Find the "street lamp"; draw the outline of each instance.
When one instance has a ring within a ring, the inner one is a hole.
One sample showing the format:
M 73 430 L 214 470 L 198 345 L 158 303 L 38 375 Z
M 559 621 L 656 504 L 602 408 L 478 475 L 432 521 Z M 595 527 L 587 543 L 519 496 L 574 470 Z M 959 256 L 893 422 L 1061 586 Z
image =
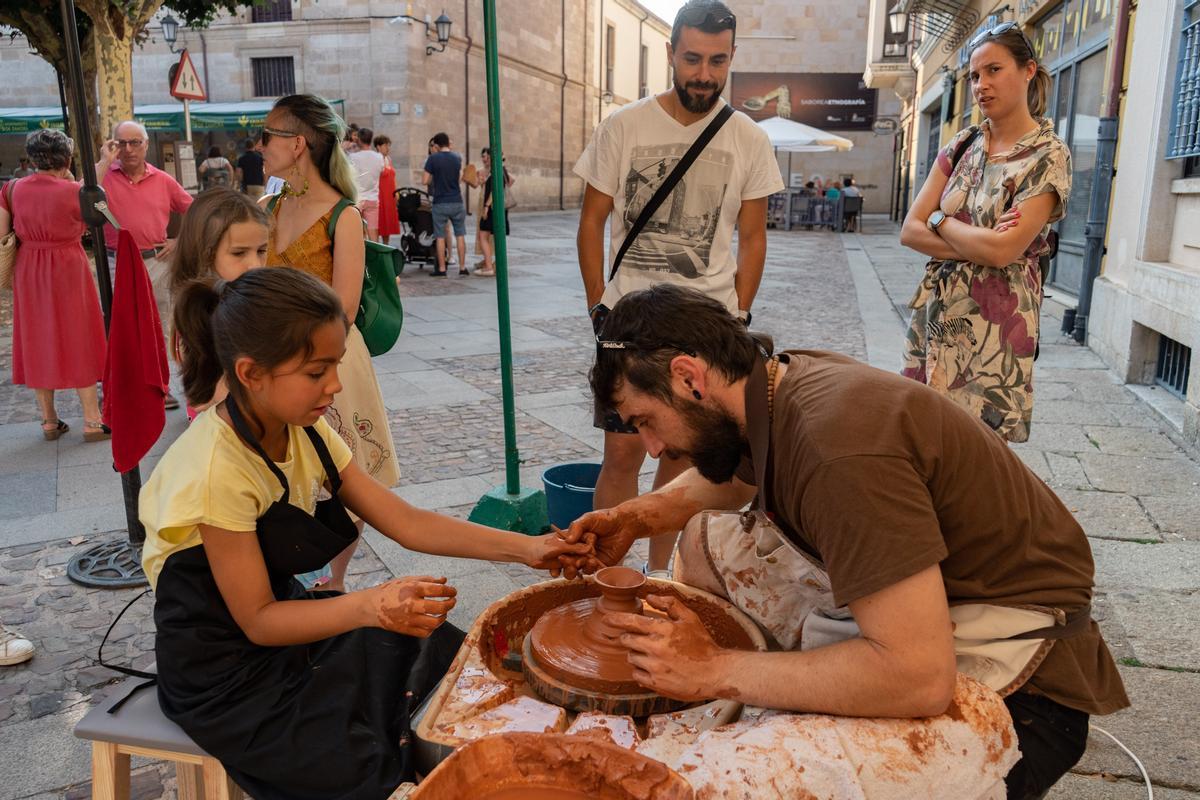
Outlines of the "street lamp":
M 908 13 L 902 10 L 899 2 L 888 14 L 889 26 L 892 34 L 902 36 L 905 34 L 908 22 Z
M 164 39 L 168 46 L 171 53 L 176 53 L 175 46 L 178 34 L 179 22 L 168 13 L 161 21 L 162 34 Z
M 444 10 L 438 18 L 431 23 L 428 17 L 422 21 L 411 14 L 411 2 L 407 12 L 388 21 L 394 24 L 419 22 L 425 26 L 427 40 L 432 34 L 440 46 L 436 47 L 432 44 L 427 44 L 426 51 L 427 56 L 437 52 L 444 52 L 451 35 L 452 20 L 446 14 Z

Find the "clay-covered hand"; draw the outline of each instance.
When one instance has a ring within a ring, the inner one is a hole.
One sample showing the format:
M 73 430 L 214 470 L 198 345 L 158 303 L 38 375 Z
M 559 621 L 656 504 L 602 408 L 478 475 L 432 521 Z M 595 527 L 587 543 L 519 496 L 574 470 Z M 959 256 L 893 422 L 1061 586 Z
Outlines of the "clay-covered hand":
M 1019 208 L 1011 208 L 1003 213 L 997 220 L 993 228 L 995 232 L 999 233 L 1017 225 L 1019 223 L 1021 215 Z
M 726 652 L 714 641 L 698 615 L 675 596 L 651 595 L 645 599 L 652 607 L 665 613 L 668 619 L 647 615 L 616 613 L 607 615 L 605 621 L 622 630 L 619 640 L 629 651 L 628 660 L 634 668 L 633 677 L 643 686 L 665 696 L 685 701 L 704 700 L 732 693 L 722 686 L 720 664 L 721 656 Z
M 423 638 L 427 637 L 445 621 L 446 616 L 455 604 L 456 589 L 448 585 L 445 577 L 411 576 L 390 581 L 367 591 L 376 626 L 398 633 Z
M 568 578 L 574 578 L 579 572 L 592 573 L 602 567 L 620 564 L 634 541 L 645 527 L 638 517 L 617 507 L 588 513 L 574 521 L 565 533 L 566 540 L 573 543 L 578 542 L 594 541 L 594 556 L 576 559 L 574 564 L 564 564 L 563 574 Z
M 563 568 L 564 559 L 573 564 L 576 558 L 583 558 L 591 555 L 592 549 L 589 541 L 569 542 L 564 537 L 564 532 L 555 528 L 553 532 L 541 536 L 529 537 L 526 553 L 523 563 L 535 569 L 551 571 L 556 577 Z

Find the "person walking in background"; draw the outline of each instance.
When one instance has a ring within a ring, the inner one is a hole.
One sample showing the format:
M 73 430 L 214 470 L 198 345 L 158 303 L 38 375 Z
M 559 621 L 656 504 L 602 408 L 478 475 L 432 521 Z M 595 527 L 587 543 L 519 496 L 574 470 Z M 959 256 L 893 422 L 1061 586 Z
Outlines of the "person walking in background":
M 384 244 L 389 243 L 391 236 L 400 234 L 401 230 L 395 194 L 396 190 L 396 174 L 390 158 L 391 138 L 378 133 L 373 140 L 374 149 L 383 157 L 383 167 L 379 177 L 378 195 L 379 199 L 378 238 Z
M 493 225 L 493 189 L 491 177 L 492 169 L 490 148 L 483 148 L 481 152 L 482 169 L 476 170 L 474 179 L 467 182 L 474 188 L 482 187 L 477 238 L 480 243 L 484 258 L 477 265 L 476 276 L 495 276 Z M 505 165 L 503 178 L 506 191 L 515 182 Z M 508 226 L 508 216 L 507 209 L 503 209 L 506 225 L 506 231 L 512 231 Z
M 147 162 L 148 134 L 140 122 L 126 121 L 114 126 L 113 137 L 102 146 L 96 172 L 106 193 L 109 208 L 121 227 L 130 232 L 142 256 L 153 286 L 161 317 L 169 319 L 167 285 L 169 281 L 170 258 L 176 242 L 166 235 L 171 212 L 184 214 L 194 200 L 172 176 Z M 115 275 L 118 232 L 110 225 L 105 225 L 105 241 L 111 275 Z M 179 402 L 169 391 L 164 398 L 165 409 L 179 408 Z
M 21 156 L 19 159 L 19 165 L 12 175 L 13 179 L 17 179 L 35 174 L 35 171 L 31 164 L 30 159 L 26 156 Z
M 79 184 L 69 171 L 75 143 L 64 133 L 50 128 L 33 132 L 26 138 L 26 151 L 39 172 L 7 184 L 0 194 L 0 237 L 14 230 L 20 243 L 13 270 L 12 383 L 33 387 L 41 415 L 42 434 L 46 440 L 55 441 L 70 429 L 58 416 L 55 406 L 55 390 L 75 389 L 83 409 L 85 442 L 111 438 L 111 431 L 102 421 L 96 384 L 103 376 L 106 354 L 106 338 L 99 299 L 87 257 L 80 242 L 85 229 L 79 207 Z
M 243 145 L 244 152 L 238 159 L 236 167 L 237 179 L 240 190 L 255 200 L 263 196 L 265 192 L 265 183 L 262 154 L 257 151 L 257 139 L 246 139 Z
M 384 156 L 372 147 L 374 133 L 372 129 L 364 127 L 357 131 L 359 148 L 348 156 L 354 169 L 358 190 L 358 207 L 367 226 L 368 238 L 373 241 L 377 240 L 378 234 L 379 202 L 379 181 L 384 165 Z
M 454 240 L 453 235 L 453 227 L 448 219 L 441 230 L 434 229 L 434 235 L 444 239 L 446 250 L 446 262 L 447 266 L 456 266 L 456 262 L 454 252 L 452 245 Z M 428 141 L 428 155 L 432 155 L 440 151 L 433 137 Z M 482 215 L 482 205 L 480 205 L 479 214 Z M 479 252 L 482 253 L 482 246 L 480 245 Z M 430 204 L 432 207 L 432 198 Z
M 1008 21 L 981 33 L 969 43 L 971 90 L 985 118 L 981 125 L 960 131 L 942 151 L 907 216 L 901 232 L 901 243 L 931 257 L 909 306 L 913 311 L 906 338 L 902 373 L 949 396 L 1012 443 L 1028 440 L 1033 410 L 1033 370 L 1037 347 L 1042 289 L 1039 261 L 1049 250 L 1049 225 L 1063 217 L 1071 189 L 1071 154 L 1044 115 L 1052 79 L 1035 58 L 1034 48 L 1016 23 Z
M 231 187 L 234 181 L 234 169 L 231 163 L 222 155 L 219 147 L 214 146 L 209 149 L 208 156 L 200 165 L 199 174 L 204 190 L 220 187 L 224 188 Z
M 346 200 L 352 205 L 358 193 L 352 164 L 339 145 L 344 131 L 342 120 L 325 100 L 311 94 L 285 96 L 275 103 L 263 129 L 264 166 L 268 174 L 285 178 L 284 191 L 267 199 L 272 218 L 266 265 L 296 268 L 311 273 L 333 288 L 342 302 L 347 319 L 356 319 L 364 275 L 365 246 L 362 220 L 356 207 L 342 207 L 331 238 L 328 232 L 335 211 Z M 332 427 L 349 446 L 359 467 L 388 488 L 396 485 L 400 476 L 393 440 L 379 384 L 361 333 L 352 324 L 346 336 L 346 350 L 338 371 L 343 386 L 324 415 Z M 343 591 L 346 571 L 357 541 L 331 562 L 329 589 Z
M 587 183 L 577 239 L 580 268 L 593 327 L 600 337 L 607 310 L 628 292 L 666 282 L 689 286 L 715 299 L 747 325 L 765 264 L 767 197 L 784 188 L 779 166 L 766 133 L 744 113 L 734 111 L 674 191 L 685 195 L 690 215 L 712 221 L 703 225 L 676 222 L 643 231 L 631 245 L 611 281 L 605 284 L 604 232 L 610 223 L 610 258 L 614 259 L 627 233 L 658 186 L 690 147 L 727 104 L 721 98 L 735 52 L 736 17 L 720 0 L 690 0 L 678 11 L 672 28 L 669 53 L 674 77 L 674 88 L 623 107 L 600 124 L 574 170 Z M 603 464 L 595 490 L 595 509 L 609 508 L 638 495 L 638 475 L 647 452 L 634 427 L 611 410 L 597 405 L 593 423 L 605 431 Z M 651 539 L 647 571 L 666 570 L 677 538 L 673 533 Z M 661 457 L 654 485 L 663 486 L 690 466 L 687 458 Z M 732 241 L 735 226 L 739 232 L 736 258 Z M 666 223 L 665 209 L 656 213 Z
M 461 156 L 451 151 L 451 143 L 447 133 L 439 132 L 431 140 L 438 150 L 426 159 L 422 178 L 423 184 L 432 190 L 432 215 L 435 235 L 441 234 L 448 223 L 452 225 L 456 243 L 460 276 L 469 274 L 466 264 L 465 225 L 465 207 L 461 190 L 463 163 Z M 432 275 L 442 277 L 447 275 L 447 241 L 439 235 L 437 239 L 437 269 Z

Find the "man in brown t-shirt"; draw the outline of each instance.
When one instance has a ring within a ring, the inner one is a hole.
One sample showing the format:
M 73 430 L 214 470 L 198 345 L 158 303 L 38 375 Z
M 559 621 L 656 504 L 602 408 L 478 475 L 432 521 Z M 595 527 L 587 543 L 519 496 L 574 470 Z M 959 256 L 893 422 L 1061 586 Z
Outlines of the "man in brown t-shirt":
M 860 633 L 854 638 L 809 650 L 765 653 L 721 650 L 713 643 L 698 619 L 679 608 L 669 621 L 634 617 L 620 620 L 641 682 L 661 693 L 684 698 L 730 697 L 756 706 L 851 716 L 921 717 L 943 713 L 951 700 L 956 671 L 953 610 L 962 607 L 1045 611 L 1057 620 L 1058 630 L 1035 628 L 1045 645 L 1004 692 L 1014 722 L 1023 757 L 1007 778 L 1009 797 L 1039 796 L 1075 764 L 1085 749 L 1089 714 L 1108 714 L 1129 705 L 1121 680 L 1096 624 L 1089 619 L 1094 567 L 1086 536 L 1057 496 L 984 424 L 929 388 L 832 353 L 796 350 L 769 360 L 770 343 L 749 333 L 718 303 L 687 289 L 664 285 L 625 295 L 609 315 L 590 380 L 598 402 L 637 428 L 650 454 L 686 456 L 695 466 L 658 491 L 579 519 L 567 535 L 575 539 L 594 532 L 598 561 L 618 563 L 634 539 L 681 528 L 702 509 L 739 509 L 760 493 L 760 504 L 794 546 L 825 567 L 835 604 L 848 606 Z M 685 537 L 679 553 L 698 548 Z

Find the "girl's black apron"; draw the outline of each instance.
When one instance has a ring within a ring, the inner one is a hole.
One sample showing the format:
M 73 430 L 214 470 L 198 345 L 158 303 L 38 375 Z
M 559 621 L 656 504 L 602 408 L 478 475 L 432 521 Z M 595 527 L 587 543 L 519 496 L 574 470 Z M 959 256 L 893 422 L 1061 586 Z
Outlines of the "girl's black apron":
M 213 577 L 202 545 L 172 553 L 163 566 L 155 593 L 156 648 L 159 698 L 163 711 L 211 755 L 219 759 L 236 782 L 257 800 L 333 800 L 337 798 L 386 799 L 400 783 L 413 778 L 410 713 L 445 673 L 465 635 L 447 622 L 424 640 L 375 628 L 362 628 L 310 644 L 279 647 L 260 646 L 249 641 L 230 614 Z M 317 503 L 315 517 L 288 503 L 290 489 L 284 474 L 267 455 L 230 398 L 225 402 L 236 431 L 258 454 L 283 486 L 283 494 L 257 522 L 257 534 L 275 599 L 302 600 L 333 596 L 333 592 L 306 592 L 293 575 L 321 568 L 358 537 L 356 528 L 337 496 L 341 483 L 325 443 L 312 426 L 304 429 L 324 466 L 331 497 Z

